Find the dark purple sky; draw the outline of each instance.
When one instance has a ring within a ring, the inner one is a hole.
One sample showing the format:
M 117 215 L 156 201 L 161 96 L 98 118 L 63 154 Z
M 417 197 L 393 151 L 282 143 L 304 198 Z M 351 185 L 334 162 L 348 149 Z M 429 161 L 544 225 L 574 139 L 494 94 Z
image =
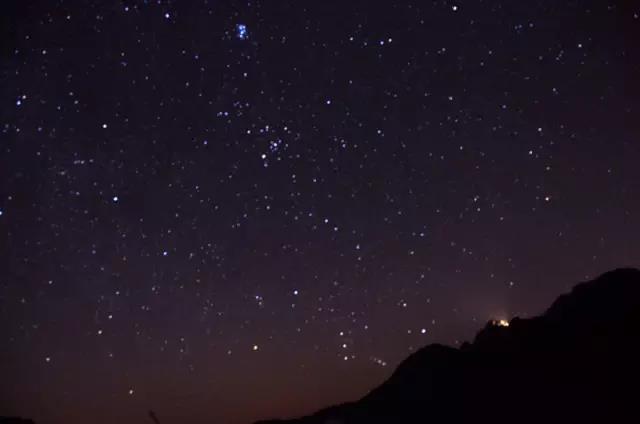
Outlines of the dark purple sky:
M 640 266 L 640 48 L 640 6 L 620 1 L 333 1 L 33 1 L 5 0 L 1 19 L 0 148 L 0 414 L 29 416 L 41 424 L 135 424 L 150 421 L 146 412 L 153 408 L 162 423 L 244 423 L 255 419 L 306 413 L 330 403 L 355 399 L 387 377 L 403 357 L 431 342 L 456 344 L 468 339 L 489 319 L 536 314 L 575 283 L 617 266 Z

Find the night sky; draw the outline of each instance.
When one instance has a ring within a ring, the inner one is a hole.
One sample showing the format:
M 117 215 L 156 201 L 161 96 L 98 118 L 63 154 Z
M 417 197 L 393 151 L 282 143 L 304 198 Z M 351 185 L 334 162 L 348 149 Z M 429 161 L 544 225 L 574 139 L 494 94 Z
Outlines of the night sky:
M 489 320 L 536 314 L 575 283 L 615 267 L 640 265 L 640 3 L 616 1 L 313 1 L 61 1 L 9 1 L 2 2 L 0 95 L 0 415 L 28 416 L 41 424 L 144 423 L 153 409 L 162 423 L 247 423 L 254 419 L 300 415 L 336 402 L 356 399 L 388 377 L 398 363 L 416 349 L 434 341 L 458 346 Z

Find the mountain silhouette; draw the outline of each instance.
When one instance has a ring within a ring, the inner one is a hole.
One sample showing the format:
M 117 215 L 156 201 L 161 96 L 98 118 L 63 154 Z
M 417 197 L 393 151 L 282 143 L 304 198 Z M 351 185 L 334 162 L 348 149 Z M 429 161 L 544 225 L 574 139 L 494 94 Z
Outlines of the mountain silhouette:
M 298 419 L 261 421 L 255 424 L 336 424 L 481 423 L 640 422 L 640 405 L 637 400 L 640 371 L 640 271 L 635 269 L 619 269 L 604 274 L 594 280 L 579 284 L 569 293 L 561 296 L 540 316 L 528 319 L 513 318 L 509 323 L 490 321 L 476 336 L 472 343 L 466 343 L 458 349 L 435 344 L 427 346 L 413 354 L 400 364 L 388 380 L 359 400 L 323 409 L 312 415 Z

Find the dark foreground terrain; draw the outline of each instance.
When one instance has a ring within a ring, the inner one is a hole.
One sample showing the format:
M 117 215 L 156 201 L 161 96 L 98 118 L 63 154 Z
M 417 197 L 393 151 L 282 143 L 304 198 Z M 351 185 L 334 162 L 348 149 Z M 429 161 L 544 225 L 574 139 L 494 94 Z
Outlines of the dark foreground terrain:
M 513 319 L 507 327 L 491 322 L 478 333 L 474 341 L 457 349 L 440 345 L 426 346 L 402 362 L 388 380 L 358 401 L 327 408 L 307 417 L 291 420 L 260 421 L 260 424 L 285 424 L 456 423 L 519 423 L 640 422 L 640 342 L 640 270 L 620 269 L 605 274 L 594 280 L 577 285 L 570 293 L 559 297 L 543 315 L 530 319 Z
M 640 342 L 640 270 L 620 269 L 605 274 L 594 280 L 577 285 L 570 293 L 559 297 L 543 315 L 529 319 L 514 318 L 506 326 L 491 321 L 477 334 L 474 341 L 457 349 L 440 345 L 426 346 L 402 362 L 388 380 L 358 401 L 331 407 L 300 419 L 262 421 L 258 424 L 329 424 L 486 423 L 623 423 L 640 422 Z M 31 420 L 0 417 L 0 424 L 34 424 Z

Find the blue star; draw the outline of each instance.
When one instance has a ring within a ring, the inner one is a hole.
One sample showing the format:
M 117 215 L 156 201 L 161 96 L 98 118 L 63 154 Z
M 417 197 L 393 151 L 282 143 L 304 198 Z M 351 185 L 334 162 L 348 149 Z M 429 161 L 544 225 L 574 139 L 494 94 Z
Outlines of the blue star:
M 247 26 L 243 24 L 237 24 L 236 27 L 236 35 L 238 39 L 243 40 L 247 39 L 248 37 L 248 33 Z

